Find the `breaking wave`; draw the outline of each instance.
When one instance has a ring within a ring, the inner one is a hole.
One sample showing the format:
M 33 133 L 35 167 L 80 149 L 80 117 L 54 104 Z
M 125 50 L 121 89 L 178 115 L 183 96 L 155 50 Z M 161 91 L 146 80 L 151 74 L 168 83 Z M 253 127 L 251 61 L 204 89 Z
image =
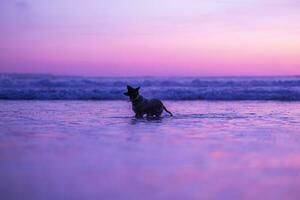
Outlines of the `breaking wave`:
M 126 89 L 127 84 L 134 86 L 141 86 L 141 94 L 150 98 L 157 98 L 169 100 L 270 100 L 293 101 L 300 101 L 300 77 L 211 77 L 173 77 L 169 78 L 163 77 L 147 77 L 113 78 L 91 77 L 73 77 L 46 75 L 0 74 L 0 99 L 15 100 L 121 100 L 127 98 L 122 94 Z

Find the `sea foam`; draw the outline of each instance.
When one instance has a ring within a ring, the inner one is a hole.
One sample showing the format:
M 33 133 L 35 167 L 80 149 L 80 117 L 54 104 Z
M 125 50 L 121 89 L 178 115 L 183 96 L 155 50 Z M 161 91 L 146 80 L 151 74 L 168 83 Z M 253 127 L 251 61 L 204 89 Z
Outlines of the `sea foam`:
M 42 75 L 14 74 L 0 74 L 0 99 L 17 100 L 112 100 L 121 100 L 127 98 L 122 94 L 126 89 L 127 84 L 141 87 L 141 93 L 145 96 L 151 98 L 157 98 L 169 100 L 270 100 L 293 101 L 300 101 L 300 77 L 129 77 L 125 78 L 107 77 L 78 77 L 64 76 Z

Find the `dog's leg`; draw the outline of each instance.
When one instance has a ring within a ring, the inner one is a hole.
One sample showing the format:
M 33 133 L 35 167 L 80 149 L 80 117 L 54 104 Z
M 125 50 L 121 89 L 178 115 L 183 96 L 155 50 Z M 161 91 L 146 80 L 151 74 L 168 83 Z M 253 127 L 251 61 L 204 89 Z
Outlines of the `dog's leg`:
M 147 113 L 146 118 L 149 119 L 153 119 L 154 118 L 154 114 L 150 113 Z
M 157 113 L 156 115 L 155 113 L 155 119 L 161 119 L 161 113 Z
M 139 113 L 136 113 L 135 118 L 140 119 L 144 118 L 143 117 L 143 115 Z

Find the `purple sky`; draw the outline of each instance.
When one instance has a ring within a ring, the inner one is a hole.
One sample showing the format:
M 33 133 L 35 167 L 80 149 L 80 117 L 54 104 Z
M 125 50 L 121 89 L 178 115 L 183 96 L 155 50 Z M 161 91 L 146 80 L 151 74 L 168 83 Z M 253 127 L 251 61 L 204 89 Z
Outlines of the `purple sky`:
M 37 73 L 51 73 L 55 74 L 115 76 L 124 75 L 219 75 L 300 75 L 300 0 L 291 0 L 155 0 L 148 1 L 134 0 L 91 0 L 87 1 L 71 0 L 29 0 L 25 1 L 5 0 L 0 0 L 0 72 Z

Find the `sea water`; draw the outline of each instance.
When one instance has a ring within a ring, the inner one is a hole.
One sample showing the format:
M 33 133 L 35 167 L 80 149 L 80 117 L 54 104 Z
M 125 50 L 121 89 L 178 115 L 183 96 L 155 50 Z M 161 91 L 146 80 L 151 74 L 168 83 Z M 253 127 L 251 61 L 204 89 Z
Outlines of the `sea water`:
M 300 102 L 264 101 L 173 101 L 165 100 L 164 104 L 175 115 L 171 117 L 164 113 L 162 119 L 157 120 L 135 119 L 129 102 L 124 100 L 96 101 L 68 101 L 64 100 L 54 101 L 9 101 L 1 100 L 0 105 L 0 193 L 1 199 L 120 199 L 128 200 L 135 199 L 179 199 L 229 199 L 300 199 Z
M 0 74 L 0 99 L 13 100 L 107 100 L 125 100 L 126 98 L 123 94 L 127 84 L 137 87 L 140 86 L 142 94 L 148 97 L 153 97 L 166 100 L 265 100 L 294 101 L 300 101 L 300 76 L 280 77 L 81 77 L 42 75 L 14 74 Z

